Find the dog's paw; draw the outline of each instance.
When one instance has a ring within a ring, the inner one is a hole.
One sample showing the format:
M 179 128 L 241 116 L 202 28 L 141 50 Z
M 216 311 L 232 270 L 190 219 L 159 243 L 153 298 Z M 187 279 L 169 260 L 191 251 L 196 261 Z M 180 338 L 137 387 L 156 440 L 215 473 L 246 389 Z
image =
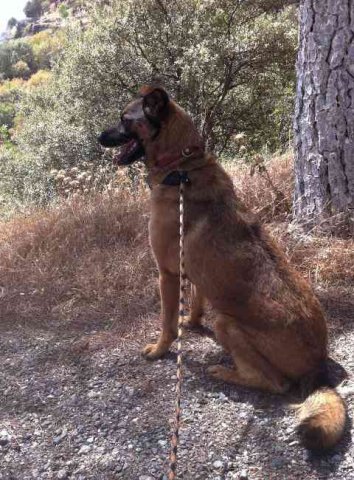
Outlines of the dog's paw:
M 221 365 L 213 365 L 207 369 L 207 373 L 214 378 L 219 380 L 226 381 L 230 381 L 230 377 L 232 377 L 233 370 L 232 372 L 232 370 Z
M 164 348 L 163 348 L 157 343 L 155 344 L 150 344 L 146 345 L 142 351 L 142 353 L 147 359 L 151 359 L 151 360 L 160 358 L 161 357 L 165 354 L 168 349 Z

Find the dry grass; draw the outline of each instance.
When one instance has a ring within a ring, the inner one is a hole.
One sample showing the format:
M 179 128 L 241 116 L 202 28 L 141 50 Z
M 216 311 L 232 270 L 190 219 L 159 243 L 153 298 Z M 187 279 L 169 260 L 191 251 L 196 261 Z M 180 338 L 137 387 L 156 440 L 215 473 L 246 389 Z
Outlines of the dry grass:
M 158 311 L 157 274 L 148 243 L 147 226 L 149 212 L 147 192 L 140 187 L 134 195 L 127 187 L 108 195 L 99 195 L 76 198 L 46 210 L 37 210 L 0 225 L 0 312 L 2 325 L 14 323 L 47 326 L 57 325 L 80 329 L 84 323 L 100 330 L 115 328 L 122 332 L 142 318 L 153 315 Z M 286 250 L 291 260 L 304 274 L 322 288 L 330 289 L 337 288 L 349 291 L 354 285 L 354 242 L 350 239 L 345 240 L 304 234 L 297 226 L 289 222 L 292 185 L 292 172 L 291 157 L 287 155 L 274 159 L 267 167 L 269 177 L 257 174 L 251 177 L 245 167 L 229 167 L 239 192 L 247 205 L 257 212 Z M 274 187 L 285 195 L 280 203 Z
M 268 226 L 272 234 L 283 246 L 291 262 L 296 265 L 299 270 L 316 285 L 322 288 L 335 287 L 341 287 L 349 289 L 353 289 L 354 281 L 354 272 L 353 268 L 354 260 L 354 240 L 350 238 L 346 239 L 310 234 L 305 235 L 300 227 L 295 224 L 279 223 L 273 223 Z
M 262 222 L 287 221 L 290 217 L 293 187 L 293 161 L 291 153 L 288 153 L 278 157 L 274 157 L 271 161 L 264 164 L 265 168 L 261 173 L 257 168 L 252 176 L 252 167 L 244 164 L 228 164 L 227 169 L 233 179 L 236 187 L 245 204 L 256 213 Z
M 268 224 L 268 228 L 275 238 L 281 242 L 290 259 L 303 273 L 307 277 L 318 286 L 325 288 L 331 286 L 353 288 L 354 282 L 354 242 L 352 238 L 342 239 L 313 233 L 305 234 L 301 228 L 291 221 L 291 207 L 293 187 L 293 157 L 288 153 L 281 156 L 275 157 L 266 165 L 266 173 L 256 173 L 250 176 L 250 166 L 229 166 L 228 170 L 240 195 L 247 206 L 256 212 L 261 221 Z
M 1 296 L 0 305 L 2 322 L 51 323 L 55 320 L 72 327 L 88 322 L 108 327 L 130 323 L 135 319 L 151 312 L 156 306 L 157 299 L 155 266 L 148 247 L 147 220 L 148 211 L 146 194 L 140 192 L 138 197 L 132 196 L 126 189 L 119 193 L 79 199 L 63 203 L 51 209 L 35 211 L 25 216 L 18 217 L 2 225 L 0 237 L 0 278 Z

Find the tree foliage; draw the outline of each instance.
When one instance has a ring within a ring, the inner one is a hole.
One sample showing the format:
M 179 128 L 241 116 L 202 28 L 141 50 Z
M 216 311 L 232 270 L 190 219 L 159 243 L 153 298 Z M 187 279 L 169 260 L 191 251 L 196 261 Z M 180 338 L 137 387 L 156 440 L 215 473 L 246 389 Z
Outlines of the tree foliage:
M 83 162 L 101 162 L 104 154 L 97 141 L 97 133 L 118 119 L 120 110 L 142 84 L 158 80 L 166 87 L 173 97 L 193 115 L 210 149 L 228 156 L 234 153 L 232 139 L 235 133 L 243 131 L 249 136 L 252 148 L 259 148 L 266 143 L 273 150 L 282 146 L 279 137 L 285 142 L 288 138 L 293 95 L 294 63 L 297 40 L 297 23 L 294 8 L 280 9 L 280 1 L 188 0 L 147 0 L 143 2 L 136 0 L 107 0 L 95 3 L 88 15 L 88 22 L 83 30 L 79 21 L 74 22 L 69 30 L 65 49 L 53 73 L 52 79 L 45 87 L 33 90 L 22 104 L 21 116 L 23 122 L 16 136 L 19 150 L 27 161 L 47 171 L 52 168 L 63 168 Z
M 96 141 L 96 135 L 103 127 L 117 119 L 119 109 L 142 84 L 158 78 L 184 107 L 192 113 L 210 147 L 220 152 L 231 148 L 231 135 L 238 131 L 247 131 L 258 146 L 268 141 L 270 148 L 279 147 L 276 137 L 279 119 L 271 117 L 280 111 L 280 116 L 287 116 L 292 104 L 288 99 L 285 88 L 292 84 L 296 41 L 296 24 L 293 10 L 268 13 L 255 2 L 244 2 L 205 0 L 163 2 L 159 0 L 149 0 L 145 2 L 117 0 L 92 11 L 89 28 L 83 32 L 75 26 L 71 31 L 67 48 L 56 72 L 57 77 L 50 89 L 30 99 L 27 112 L 28 121 L 25 138 L 30 148 L 54 163 L 74 163 L 78 161 L 99 159 L 101 152 Z M 38 127 L 43 124 L 43 136 Z M 289 126 L 288 120 L 283 127 L 287 130 Z
M 43 7 L 42 3 L 44 3 L 40 0 L 29 0 L 26 4 L 24 8 L 24 12 L 26 16 L 26 17 L 35 19 L 40 17 L 43 12 Z
M 13 27 L 17 25 L 17 23 L 18 23 L 16 18 L 15 17 L 11 17 L 8 21 L 7 23 L 7 27 L 8 29 L 12 29 Z

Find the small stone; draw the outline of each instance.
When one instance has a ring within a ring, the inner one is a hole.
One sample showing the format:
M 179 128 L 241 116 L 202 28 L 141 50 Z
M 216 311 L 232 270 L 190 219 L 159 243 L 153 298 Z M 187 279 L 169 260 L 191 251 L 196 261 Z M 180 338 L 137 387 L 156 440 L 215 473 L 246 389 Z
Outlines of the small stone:
M 101 392 L 92 390 L 90 390 L 87 395 L 90 398 L 96 398 L 100 396 Z
M 51 460 L 47 461 L 41 470 L 42 471 L 44 471 L 49 470 L 49 469 L 51 465 L 51 461 L 49 461 Z
M 281 468 L 286 462 L 283 458 L 279 457 L 275 457 L 277 458 L 273 459 L 271 463 L 274 468 Z
M 0 431 L 0 444 L 1 446 L 5 446 L 9 443 L 11 439 L 11 435 L 4 429 Z
M 94 437 L 89 437 L 86 441 L 87 443 L 92 444 L 94 441 Z
M 91 446 L 87 445 L 82 445 L 78 453 L 81 454 L 86 454 L 91 450 Z
M 53 438 L 53 443 L 56 445 L 60 444 L 62 441 L 67 435 L 67 430 L 65 429 L 63 429 L 60 434 L 54 437 Z
M 223 468 L 224 465 L 222 461 L 218 460 L 217 460 L 213 462 L 213 468 L 218 469 L 218 470 Z
M 347 386 L 340 387 L 338 388 L 338 392 L 343 396 L 345 397 L 354 394 L 354 386 L 350 385 L 345 385 Z
M 60 469 L 57 473 L 57 479 L 60 480 L 66 480 L 68 477 L 68 471 L 65 469 Z
M 129 396 L 133 396 L 135 392 L 134 388 L 132 387 L 127 386 L 126 389 L 126 391 Z
M 219 400 L 223 401 L 224 402 L 228 401 L 228 399 L 226 395 L 222 392 L 220 392 L 218 396 L 219 396 Z
M 139 476 L 138 480 L 154 480 L 153 477 L 146 475 L 141 475 L 143 476 Z
M 248 475 L 246 470 L 242 470 L 240 473 L 240 480 L 248 480 Z

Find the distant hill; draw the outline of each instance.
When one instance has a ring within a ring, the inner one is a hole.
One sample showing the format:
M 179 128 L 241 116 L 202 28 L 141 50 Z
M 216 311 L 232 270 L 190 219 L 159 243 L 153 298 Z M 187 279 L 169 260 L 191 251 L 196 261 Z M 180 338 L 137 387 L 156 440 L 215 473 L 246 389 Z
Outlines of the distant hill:
M 26 4 L 24 10 L 27 18 L 18 22 L 14 17 L 9 20 L 7 29 L 2 36 L 0 43 L 0 144 L 7 140 L 11 139 L 16 128 L 21 122 L 17 112 L 17 106 L 22 96 L 28 89 L 37 87 L 50 80 L 51 76 L 51 70 L 62 48 L 64 35 L 64 28 L 72 18 L 80 18 L 84 19 L 85 15 L 82 8 L 83 2 L 76 0 L 29 0 Z
M 57 29 L 62 27 L 65 20 L 70 16 L 77 15 L 84 2 L 76 0 L 29 0 L 24 7 L 25 19 L 19 21 L 15 18 L 11 18 L 8 22 L 7 29 L 3 36 L 3 40 L 8 40 L 26 37 L 47 29 Z

